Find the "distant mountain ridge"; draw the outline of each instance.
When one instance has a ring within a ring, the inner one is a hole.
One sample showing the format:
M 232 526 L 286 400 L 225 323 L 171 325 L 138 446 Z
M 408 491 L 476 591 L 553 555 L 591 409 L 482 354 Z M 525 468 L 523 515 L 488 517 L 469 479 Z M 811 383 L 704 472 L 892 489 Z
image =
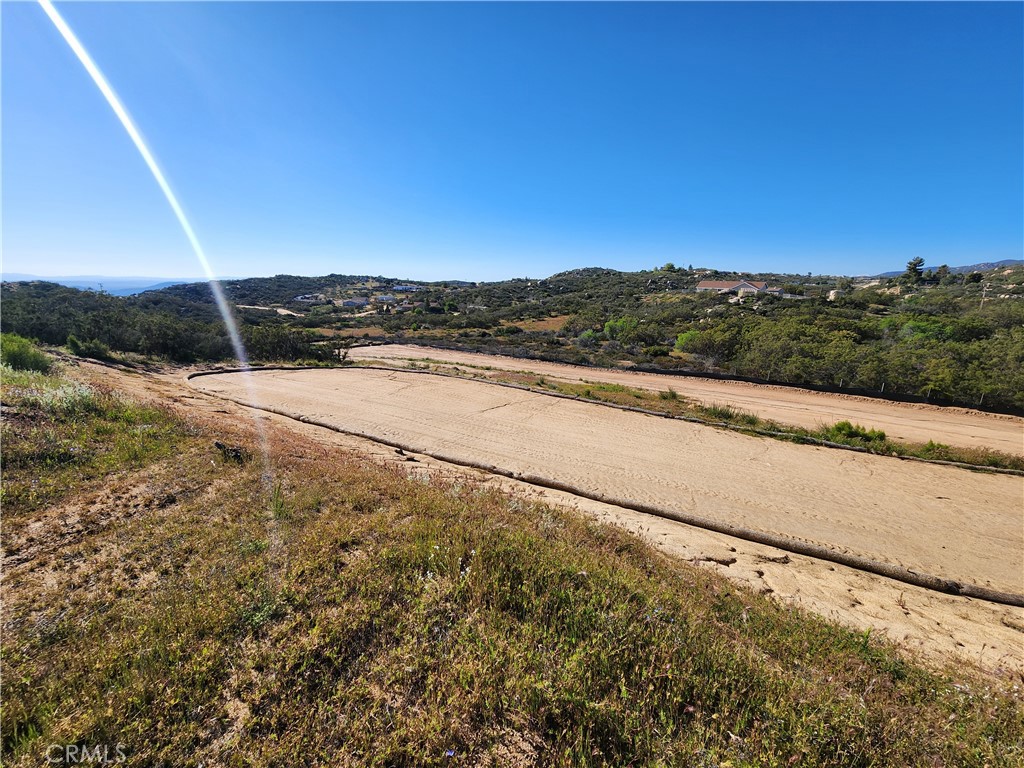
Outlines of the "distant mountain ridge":
M 83 290 L 102 291 L 115 296 L 130 296 L 145 292 L 207 283 L 205 278 L 120 277 L 96 275 L 58 276 L 40 276 L 31 274 L 6 272 L 2 274 L 2 281 L 14 282 L 45 281 Z M 336 283 L 339 278 L 344 282 L 370 280 L 381 281 L 383 289 L 393 283 L 410 282 L 431 286 L 468 287 L 477 284 L 471 281 L 455 280 L 432 281 L 400 280 L 393 278 L 337 275 L 311 276 L 278 275 L 272 278 L 245 278 L 224 276 L 219 279 L 223 282 L 231 282 L 237 291 L 248 285 L 260 285 L 270 281 L 284 279 L 294 284 L 294 292 L 299 293 L 321 290 L 324 285 Z M 627 274 L 615 269 L 600 267 L 584 267 L 565 271 L 550 276 L 547 280 L 572 279 L 597 279 Z M 999 261 L 948 267 L 951 274 L 963 274 L 1024 265 L 1024 259 L 1007 259 Z M 903 274 L 903 269 L 872 275 L 877 278 L 891 278 Z M 197 289 L 202 295 L 206 286 L 197 286 L 196 290 L 185 288 L 182 295 L 192 295 Z M 761 273 L 777 279 L 785 278 L 785 274 Z M 926 263 L 925 269 L 934 269 L 939 265 Z M 277 297 L 279 301 L 286 297 Z
M 157 290 L 181 284 L 205 282 L 204 278 L 121 277 L 94 275 L 66 276 L 40 276 L 29 274 L 4 272 L 2 276 L 3 281 L 15 282 L 41 281 L 54 283 L 83 290 L 104 291 L 112 295 L 121 296 L 133 295 L 150 290 Z
M 975 272 L 983 272 L 999 268 L 1019 266 L 1024 265 L 1024 260 L 1020 259 L 1006 259 L 1001 261 L 991 262 L 984 262 L 963 266 L 949 267 L 950 274 L 961 274 Z M 901 270 L 882 273 L 874 276 L 883 278 L 896 277 L 904 273 L 905 270 Z M 929 264 L 925 263 L 924 270 L 935 269 L 940 265 Z

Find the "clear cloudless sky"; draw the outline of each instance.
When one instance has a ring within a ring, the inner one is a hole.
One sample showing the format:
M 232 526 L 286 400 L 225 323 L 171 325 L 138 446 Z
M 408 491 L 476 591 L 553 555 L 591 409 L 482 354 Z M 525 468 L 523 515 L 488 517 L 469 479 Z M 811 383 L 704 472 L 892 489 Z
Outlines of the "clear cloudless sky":
M 651 268 L 666 262 L 741 270 L 861 274 L 897 269 L 919 254 L 933 267 L 1021 257 L 1024 226 L 1024 7 L 1019 3 L 102 3 L 56 5 L 124 101 L 179 197 L 218 273 L 235 276 L 336 273 L 379 274 L 415 279 L 537 277 L 576 267 Z M 182 277 L 202 274 L 166 202 L 126 134 L 81 65 L 36 3 L 2 3 L 2 239 L 4 272 Z

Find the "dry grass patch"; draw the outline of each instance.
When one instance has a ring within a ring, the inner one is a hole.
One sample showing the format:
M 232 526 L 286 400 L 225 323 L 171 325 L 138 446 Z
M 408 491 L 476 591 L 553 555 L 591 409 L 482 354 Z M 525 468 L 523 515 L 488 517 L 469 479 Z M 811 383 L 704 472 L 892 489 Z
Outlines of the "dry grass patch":
M 540 332 L 547 331 L 559 331 L 564 325 L 570 315 L 560 315 L 551 317 L 520 321 L 513 324 L 525 331 L 536 331 Z

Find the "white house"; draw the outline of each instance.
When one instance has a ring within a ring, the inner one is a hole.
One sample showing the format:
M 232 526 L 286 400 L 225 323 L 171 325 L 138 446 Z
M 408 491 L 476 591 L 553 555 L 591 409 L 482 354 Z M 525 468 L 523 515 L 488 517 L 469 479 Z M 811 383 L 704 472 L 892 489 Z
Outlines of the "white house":
M 717 281 L 703 280 L 696 287 L 696 292 L 714 292 L 720 294 L 735 293 L 740 296 L 755 294 L 763 294 L 783 296 L 783 289 L 775 287 L 769 287 L 767 283 L 762 281 L 749 281 L 745 280 L 737 281 Z

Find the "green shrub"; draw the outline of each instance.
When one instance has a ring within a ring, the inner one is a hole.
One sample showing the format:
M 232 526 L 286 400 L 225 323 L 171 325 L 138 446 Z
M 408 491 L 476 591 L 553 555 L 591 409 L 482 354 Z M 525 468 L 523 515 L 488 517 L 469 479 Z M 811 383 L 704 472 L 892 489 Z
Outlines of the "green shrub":
M 866 428 L 844 420 L 837 423 L 825 431 L 826 437 L 837 442 L 845 442 L 884 443 L 886 439 L 885 431 Z
M 83 342 L 79 340 L 73 334 L 68 336 L 66 344 L 70 352 L 74 355 L 94 359 L 105 360 L 110 359 L 111 355 L 110 349 L 106 344 L 99 340 L 95 339 Z
M 687 351 L 690 344 L 700 337 L 700 332 L 696 330 L 688 330 L 688 331 L 678 334 L 675 345 L 675 349 L 681 351 Z
M 1 334 L 0 339 L 0 358 L 4 364 L 16 370 L 36 371 L 42 373 L 49 373 L 52 367 L 52 361 L 50 357 L 36 346 L 29 340 L 15 334 Z

